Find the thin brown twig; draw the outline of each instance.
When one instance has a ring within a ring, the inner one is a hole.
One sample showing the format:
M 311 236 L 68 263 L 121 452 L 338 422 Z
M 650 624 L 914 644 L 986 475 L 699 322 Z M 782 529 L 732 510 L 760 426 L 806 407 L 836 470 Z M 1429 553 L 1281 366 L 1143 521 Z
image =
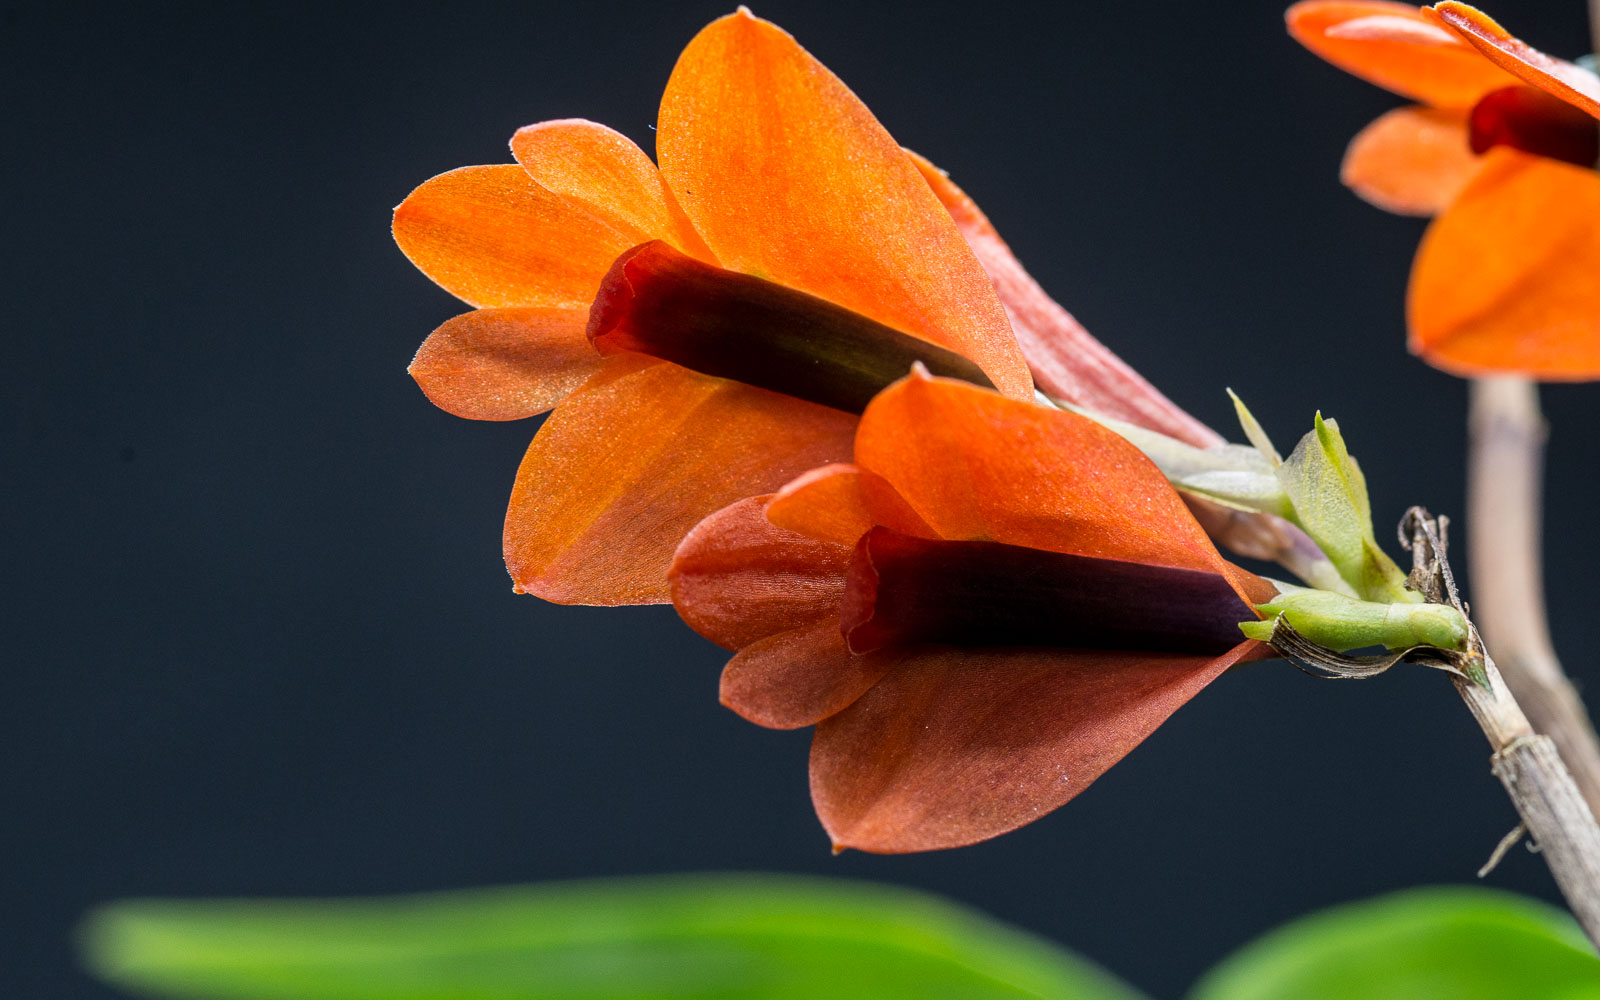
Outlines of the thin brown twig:
M 1485 647 L 1475 627 L 1470 626 L 1469 656 L 1481 659 L 1482 671 L 1470 669 L 1452 677 L 1452 682 L 1492 746 L 1491 769 L 1511 798 L 1523 825 L 1539 847 L 1550 872 L 1592 944 L 1600 949 L 1600 827 L 1550 738 L 1535 732 Z M 1410 580 L 1431 600 L 1447 603 L 1465 612 L 1452 578 L 1439 522 L 1420 508 L 1411 508 L 1402 524 L 1402 534 L 1408 537 L 1414 564 Z
M 1475 380 L 1471 386 L 1469 483 L 1468 488 L 1468 554 L 1473 583 L 1472 615 L 1497 659 L 1506 682 L 1536 731 L 1551 737 L 1593 812 L 1600 813 L 1600 740 L 1577 691 L 1562 669 L 1551 644 L 1544 600 L 1541 561 L 1541 480 L 1545 426 L 1538 406 L 1537 387 L 1526 378 L 1509 376 Z
M 1469 680 L 1451 678 L 1494 749 L 1491 770 L 1501 782 L 1569 905 L 1593 945 L 1600 949 L 1600 829 L 1550 738 L 1534 733 L 1491 659 L 1485 661 L 1489 690 Z

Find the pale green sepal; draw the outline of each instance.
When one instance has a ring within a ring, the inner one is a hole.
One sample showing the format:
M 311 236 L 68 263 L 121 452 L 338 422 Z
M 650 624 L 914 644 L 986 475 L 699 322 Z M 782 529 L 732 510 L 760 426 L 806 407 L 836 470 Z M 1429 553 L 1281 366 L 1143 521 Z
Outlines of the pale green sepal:
M 1239 629 L 1247 638 L 1268 643 L 1272 637 L 1275 619 L 1264 621 L 1258 620 L 1239 623 Z
M 1418 603 L 1383 603 L 1359 600 L 1334 593 L 1300 588 L 1290 588 L 1271 601 L 1255 608 L 1269 619 L 1281 614 L 1305 639 L 1340 652 L 1380 645 L 1388 649 L 1407 649 L 1422 645 L 1454 650 L 1465 649 L 1468 637 L 1467 623 L 1459 611 L 1449 605 Z M 1267 637 L 1272 633 L 1270 621 L 1253 624 L 1267 625 Z M 1252 638 L 1262 638 L 1245 631 Z
M 1282 464 L 1282 458 L 1265 431 L 1237 394 L 1229 387 L 1226 391 L 1234 404 L 1238 419 L 1247 438 L 1259 453 L 1275 468 Z
M 1345 581 L 1331 561 L 1325 558 L 1307 560 L 1304 564 L 1293 567 L 1294 571 L 1312 588 L 1341 594 L 1353 598 L 1357 596 L 1352 586 Z
M 1174 487 L 1182 491 L 1192 493 L 1227 507 L 1239 510 L 1268 513 L 1287 518 L 1293 516 L 1293 508 L 1275 476 L 1258 472 L 1237 470 L 1213 470 L 1170 479 Z
M 1274 473 L 1272 464 L 1254 448 L 1235 444 L 1224 444 L 1202 449 L 1157 432 L 1063 403 L 1057 407 L 1089 417 L 1130 442 L 1149 458 L 1176 488 L 1234 509 L 1291 517 L 1293 509 Z
M 1386 602 L 1420 603 L 1421 596 L 1405 589 L 1405 575 L 1377 546 L 1371 525 L 1370 506 L 1363 474 L 1349 454 L 1335 421 L 1325 421 L 1318 413 L 1313 431 L 1305 435 L 1277 471 L 1278 482 L 1294 507 L 1293 520 L 1312 537 L 1360 598 Z

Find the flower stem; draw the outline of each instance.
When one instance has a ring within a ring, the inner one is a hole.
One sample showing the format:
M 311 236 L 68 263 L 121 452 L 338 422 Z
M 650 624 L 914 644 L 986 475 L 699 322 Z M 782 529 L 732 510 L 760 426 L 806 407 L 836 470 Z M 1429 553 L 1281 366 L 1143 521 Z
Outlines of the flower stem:
M 1481 635 L 1469 624 L 1470 639 L 1467 652 L 1481 666 L 1453 673 L 1453 683 L 1493 747 L 1491 768 L 1512 800 L 1525 828 L 1541 849 L 1549 869 L 1592 944 L 1600 950 L 1600 827 L 1549 736 L 1537 734 L 1484 646 Z M 1412 553 L 1413 568 L 1409 578 L 1430 601 L 1447 604 L 1466 613 L 1446 557 L 1446 541 L 1441 523 L 1419 507 L 1412 507 L 1401 522 L 1402 539 Z
M 1472 614 L 1488 646 L 1496 652 L 1508 687 L 1525 711 L 1534 731 L 1551 737 L 1593 812 L 1600 813 L 1600 745 L 1590 718 L 1552 649 L 1544 601 L 1540 555 L 1542 457 L 1545 432 L 1535 384 L 1520 376 L 1477 379 L 1471 384 L 1469 481 L 1468 486 L 1468 555 L 1473 585 Z
M 1491 768 L 1504 786 L 1569 905 L 1593 945 L 1600 949 L 1600 829 L 1550 738 L 1535 733 L 1494 664 L 1486 657 L 1487 689 L 1467 679 L 1452 679 L 1494 749 Z

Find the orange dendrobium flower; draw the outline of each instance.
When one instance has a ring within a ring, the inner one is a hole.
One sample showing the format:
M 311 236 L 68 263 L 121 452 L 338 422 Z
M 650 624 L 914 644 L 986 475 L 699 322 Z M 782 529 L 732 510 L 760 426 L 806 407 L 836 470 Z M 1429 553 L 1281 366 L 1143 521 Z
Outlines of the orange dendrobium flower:
M 1377 206 L 1402 214 L 1439 215 L 1419 246 L 1407 299 L 1411 349 L 1433 365 L 1460 374 L 1516 372 L 1547 379 L 1600 379 L 1600 225 L 1600 175 L 1594 168 L 1600 148 L 1600 79 L 1584 67 L 1545 55 L 1513 37 L 1487 15 L 1463 3 L 1447 2 L 1421 8 L 1378 0 L 1303 0 L 1286 12 L 1291 35 L 1327 61 L 1389 90 L 1424 103 L 1384 114 L 1351 142 L 1341 171 L 1344 182 Z
M 899 853 L 967 845 L 1016 828 L 1071 800 L 1223 670 L 1266 649 L 1242 638 L 1236 625 L 1277 592 L 1272 585 L 1224 561 L 1157 467 L 1125 440 L 1086 417 L 1009 399 L 979 387 L 917 372 L 876 396 L 859 421 L 853 462 L 815 469 L 770 496 L 747 498 L 706 518 L 682 541 L 672 567 L 673 598 L 682 618 L 703 635 L 737 653 L 721 676 L 722 701 L 747 719 L 776 729 L 815 725 L 810 786 L 817 811 L 836 847 Z
M 826 378 L 794 385 L 795 359 L 854 372 L 864 356 L 884 375 L 872 391 L 905 373 L 913 360 L 992 385 L 1007 396 L 1031 398 L 1034 385 L 990 281 L 920 171 L 851 91 L 785 33 L 742 10 L 705 27 L 682 53 L 663 95 L 656 141 L 660 166 L 622 135 L 589 121 L 552 121 L 521 129 L 511 142 L 517 164 L 460 168 L 425 182 L 395 210 L 394 235 L 405 254 L 441 286 L 477 308 L 442 325 L 421 348 L 410 370 L 434 402 L 458 416 L 505 421 L 556 409 L 540 428 L 519 469 L 506 520 L 504 555 L 517 588 L 562 603 L 621 604 L 667 601 L 666 572 L 676 543 L 701 517 L 739 498 L 771 491 L 808 468 L 848 457 L 862 388 L 836 394 Z

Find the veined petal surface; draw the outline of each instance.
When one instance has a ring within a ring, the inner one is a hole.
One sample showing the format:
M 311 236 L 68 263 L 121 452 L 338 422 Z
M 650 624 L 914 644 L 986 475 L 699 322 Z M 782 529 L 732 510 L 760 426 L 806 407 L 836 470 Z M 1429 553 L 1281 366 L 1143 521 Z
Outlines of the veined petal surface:
M 854 446 L 857 465 L 882 477 L 939 537 L 954 540 L 995 541 L 1059 552 L 1221 573 L 1223 561 L 1186 506 L 1153 463 L 1123 438 L 1086 417 L 1013 400 L 954 381 L 913 375 L 882 392 L 863 415 Z
M 581 119 L 567 119 L 542 122 L 519 129 L 511 141 L 511 149 L 518 162 L 537 183 L 554 193 L 573 200 L 621 230 L 630 232 L 634 244 L 663 238 L 682 251 L 706 258 L 708 253 L 682 213 L 649 156 L 624 135 L 601 124 Z
M 1487 153 L 1481 173 L 1426 232 L 1413 265 L 1408 298 L 1411 349 L 1433 365 L 1463 375 L 1510 371 L 1550 380 L 1590 380 L 1600 376 L 1600 173 L 1501 147 Z
M 911 654 L 851 706 L 819 723 L 810 753 L 813 804 L 836 847 L 890 854 L 957 847 L 994 837 L 1032 821 L 1072 799 L 1153 732 L 1167 717 L 1256 645 L 1247 641 L 1221 657 L 1098 651 L 924 647 Z
M 1002 392 L 1020 398 L 1032 396 L 1032 380 L 990 282 L 938 200 L 891 137 L 849 89 L 782 30 L 744 10 L 711 23 L 684 49 L 661 102 L 657 150 L 663 175 L 698 232 L 725 267 L 789 285 L 955 351 L 975 362 Z
M 1419 7 L 1379 0 L 1304 0 L 1291 6 L 1285 14 L 1289 34 L 1319 57 L 1350 73 L 1400 95 L 1434 106 L 1468 108 L 1485 92 L 1512 83 L 1511 76 L 1480 56 L 1467 42 Z
M 806 473 L 781 488 L 766 504 L 765 514 L 773 524 L 815 539 L 824 540 L 850 548 L 876 524 L 862 493 L 860 468 L 850 463 L 836 463 Z
M 636 243 L 630 227 L 617 228 L 586 209 L 536 183 L 520 166 L 508 164 L 458 168 L 424 182 L 395 209 L 393 235 L 405 255 L 435 283 L 475 307 L 533 306 L 586 309 L 613 259 Z
M 834 634 L 839 633 L 838 608 L 845 586 L 845 572 L 851 552 L 847 546 L 818 540 L 777 526 L 768 520 L 765 509 L 770 495 L 743 499 L 708 516 L 691 531 L 677 548 L 669 574 L 673 602 L 681 618 L 701 635 L 730 650 L 737 650 L 768 636 L 823 620 L 831 621 Z
M 720 683 L 720 702 L 746 719 L 768 728 L 791 729 L 816 724 L 853 704 L 907 655 L 903 651 L 891 649 L 860 655 L 851 654 L 842 636 L 836 616 L 771 636 L 747 646 L 725 666 Z
M 815 538 L 853 547 L 862 535 L 878 524 L 908 534 L 925 538 L 941 538 L 881 476 L 852 464 L 840 463 L 809 472 L 786 485 L 767 503 L 767 516 L 776 524 Z
M 435 405 L 459 417 L 484 420 L 513 420 L 532 416 L 550 409 L 600 369 L 604 361 L 591 346 L 586 335 L 587 310 L 551 308 L 479 309 L 447 320 L 423 343 L 408 371 Z
M 1412 106 L 1391 110 L 1368 125 L 1350 142 L 1341 167 L 1341 181 L 1365 200 L 1379 208 L 1396 214 L 1430 216 L 1442 211 L 1456 197 L 1481 167 L 1481 160 L 1469 147 L 1466 110 Z
M 855 418 L 838 411 L 733 382 L 709 377 L 638 355 L 620 355 L 573 393 L 539 430 L 519 467 L 506 520 L 504 544 L 507 566 L 518 589 L 554 602 L 608 605 L 667 602 L 671 599 L 667 574 L 676 545 L 703 517 L 741 498 L 770 493 L 804 470 L 848 458 Z

